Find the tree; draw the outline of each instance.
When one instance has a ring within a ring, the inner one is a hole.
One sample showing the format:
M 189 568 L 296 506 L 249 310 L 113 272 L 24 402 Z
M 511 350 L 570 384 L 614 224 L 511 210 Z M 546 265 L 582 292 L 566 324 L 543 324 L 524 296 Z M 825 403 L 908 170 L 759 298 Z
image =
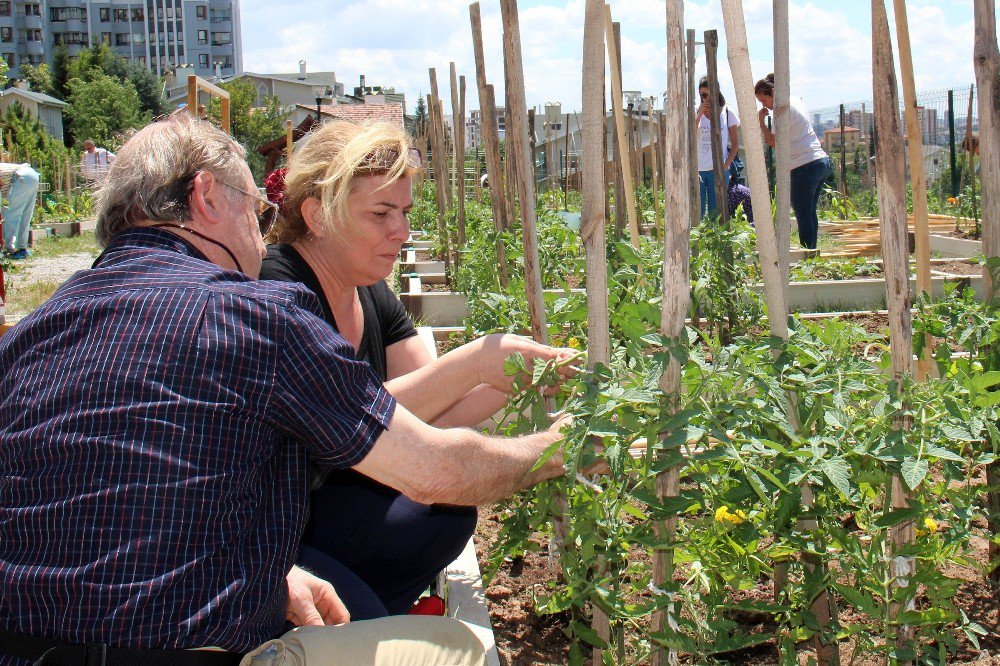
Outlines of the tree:
M 278 97 L 269 97 L 265 98 L 263 107 L 254 107 L 257 100 L 257 91 L 252 81 L 248 79 L 237 79 L 219 86 L 230 93 L 230 120 L 233 137 L 246 149 L 247 160 L 256 182 L 262 182 L 265 175 L 266 158 L 257 152 L 257 147 L 284 135 L 284 121 L 288 116 L 288 112 L 280 103 Z M 216 97 L 209 102 L 208 116 L 211 121 L 218 124 L 221 118 L 221 104 Z
M 67 82 L 70 92 L 67 114 L 72 121 L 73 140 L 78 145 L 88 139 L 92 139 L 99 144 L 114 149 L 120 144 L 120 135 L 126 130 L 139 127 L 148 122 L 148 117 L 142 113 L 139 96 L 134 86 L 128 81 L 123 83 L 103 73 L 95 73 L 90 80 L 74 77 Z
M 53 62 L 51 72 L 51 95 L 59 99 L 64 100 L 68 97 L 68 89 L 67 84 L 71 76 L 70 69 L 73 64 L 69 57 L 68 51 L 64 45 L 58 45 L 53 54 Z
M 49 95 L 53 95 L 51 70 L 46 63 L 42 63 L 36 67 L 30 64 L 22 64 L 20 68 L 21 78 L 28 82 L 30 90 Z

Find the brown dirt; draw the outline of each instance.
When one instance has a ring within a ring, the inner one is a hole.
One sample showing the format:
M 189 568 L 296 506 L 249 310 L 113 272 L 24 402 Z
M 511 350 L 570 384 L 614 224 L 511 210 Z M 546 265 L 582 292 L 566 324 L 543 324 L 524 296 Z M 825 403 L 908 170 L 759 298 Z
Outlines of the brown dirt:
M 954 261 L 943 265 L 932 266 L 932 270 L 938 271 L 955 275 L 962 275 L 977 276 L 982 274 L 983 270 L 983 266 L 977 263 L 973 263 L 962 261 Z

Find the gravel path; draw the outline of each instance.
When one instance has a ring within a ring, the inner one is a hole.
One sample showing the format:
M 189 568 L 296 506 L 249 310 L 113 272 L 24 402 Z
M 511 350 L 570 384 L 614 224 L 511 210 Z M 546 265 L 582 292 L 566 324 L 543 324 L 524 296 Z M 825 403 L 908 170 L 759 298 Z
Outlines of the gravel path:
M 21 284 L 27 284 L 35 282 L 54 282 L 62 283 L 78 270 L 89 268 L 96 257 L 89 253 L 62 254 L 54 257 L 34 257 L 21 263 L 17 271 L 9 273 L 6 279 L 10 282 L 17 282 Z

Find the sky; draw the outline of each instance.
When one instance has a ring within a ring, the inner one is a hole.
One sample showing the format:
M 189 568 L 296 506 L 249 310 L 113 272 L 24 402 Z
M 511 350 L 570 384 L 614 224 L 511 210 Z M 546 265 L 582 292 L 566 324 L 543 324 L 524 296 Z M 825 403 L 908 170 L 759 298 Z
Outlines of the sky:
M 447 114 L 450 110 L 449 62 L 455 62 L 459 75 L 466 75 L 468 109 L 478 108 L 468 3 L 461 0 L 302 0 L 289 4 L 262 0 L 241 1 L 244 69 L 260 73 L 294 72 L 303 59 L 310 71 L 334 71 L 349 93 L 363 73 L 368 85 L 392 86 L 406 94 L 407 112 L 412 113 L 417 96 L 430 92 L 428 69 L 434 66 Z M 871 0 L 789 0 L 791 89 L 813 109 L 871 99 Z M 584 0 L 519 0 L 519 12 L 527 105 L 561 102 L 564 112 L 580 109 Z M 973 0 L 906 0 L 917 92 L 967 86 L 973 82 Z M 623 89 L 659 96 L 666 90 L 665 0 L 611 0 L 612 20 L 621 23 Z M 743 0 L 754 80 L 773 71 L 772 0 Z M 722 92 L 734 100 L 720 0 L 687 0 L 684 11 L 685 27 L 696 30 L 700 42 L 705 29 L 719 31 L 719 75 Z M 496 86 L 499 106 L 503 93 L 502 27 L 499 0 L 480 0 L 487 79 Z M 892 1 L 885 0 L 895 49 L 897 44 Z M 698 47 L 697 75 L 705 74 L 705 51 Z

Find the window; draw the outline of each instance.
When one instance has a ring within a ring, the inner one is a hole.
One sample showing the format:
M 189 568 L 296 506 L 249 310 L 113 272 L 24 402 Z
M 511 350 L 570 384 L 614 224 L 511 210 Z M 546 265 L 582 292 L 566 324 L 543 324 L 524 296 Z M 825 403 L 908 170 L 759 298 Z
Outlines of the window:
M 196 8 L 196 18 L 204 21 L 207 17 L 207 7 L 204 5 L 197 5 Z M 8 4 L 8 9 L 9 7 L 9 1 Z
M 115 21 L 128 22 L 128 9 L 122 8 L 115 8 L 113 16 Z
M 230 9 L 211 9 L 211 22 L 215 23 L 216 22 L 231 21 Z
M 130 33 L 115 33 L 115 46 L 128 46 L 130 43 Z
M 199 54 L 199 68 L 205 69 L 209 67 L 209 58 L 208 54 Z
M 231 32 L 212 32 L 212 45 L 217 46 L 223 45 L 227 45 L 232 43 L 232 37 Z
M 110 22 L 110 8 L 99 8 L 99 18 L 100 22 Z
M 14 67 L 14 62 L 15 54 L 11 52 L 5 52 L 1 54 L 3 58 L 6 62 L 9 69 Z
M 145 44 L 145 35 L 142 33 L 132 33 L 132 40 L 134 44 Z
M 131 21 L 144 21 L 144 8 L 132 8 L 131 11 Z
M 28 42 L 42 42 L 42 31 L 39 29 L 29 29 L 25 31 L 25 40 Z
M 11 16 L 11 4 L 10 0 L 4 0 L 0 2 L 0 16 Z M 11 55 L 12 58 L 14 54 L 6 54 L 4 55 Z
M 177 50 L 177 54 L 178 58 L 183 58 L 185 54 L 184 55 L 184 50 L 183 46 L 178 46 L 176 50 Z
M 227 69 L 232 67 L 231 57 L 225 56 L 215 62 L 220 65 L 223 69 Z
M 146 65 L 146 60 L 145 56 L 137 56 L 134 60 L 144 66 Z
M 13 40 L 12 27 L 0 27 L 0 42 L 12 42 Z
M 36 4 L 30 4 L 25 6 L 25 16 L 41 16 L 41 10 L 40 5 Z
M 53 33 L 53 44 L 57 46 L 63 44 L 63 33 Z M 7 41 L 1 39 L 0 41 Z
M 173 14 L 173 7 L 171 6 L 167 6 L 165 10 L 166 12 L 166 17 L 168 20 L 172 20 L 174 18 Z
M 197 36 L 198 44 L 203 45 L 208 43 L 208 30 L 198 30 Z
M 109 32 L 101 32 L 101 43 L 104 44 L 110 45 L 111 43 L 112 34 Z
M 50 9 L 51 21 L 55 22 L 59 22 L 67 20 L 75 20 L 86 21 L 86 10 L 82 8 L 66 7 L 54 7 Z

